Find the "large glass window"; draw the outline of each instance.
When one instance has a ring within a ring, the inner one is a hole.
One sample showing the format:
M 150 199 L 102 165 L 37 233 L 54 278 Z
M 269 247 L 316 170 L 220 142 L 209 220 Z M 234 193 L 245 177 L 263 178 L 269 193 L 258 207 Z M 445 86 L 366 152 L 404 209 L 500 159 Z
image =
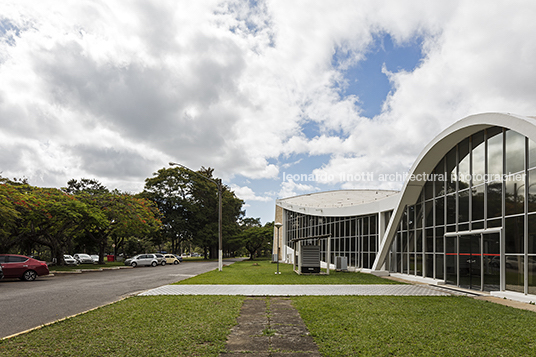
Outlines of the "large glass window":
M 461 190 L 469 188 L 470 182 L 470 168 L 469 141 L 469 137 L 461 142 L 458 146 L 458 157 L 459 162 L 458 169 L 458 185 L 459 185 L 458 189 Z
M 487 218 L 490 219 L 497 217 L 502 217 L 502 182 L 492 182 L 487 185 Z
M 342 256 L 347 257 L 349 266 L 364 268 L 371 268 L 374 261 L 375 254 L 378 248 L 378 234 L 377 220 L 375 215 L 366 216 L 338 217 L 320 217 L 297 213 L 290 211 L 286 211 L 285 218 L 286 236 L 289 247 L 294 249 L 293 239 L 324 234 L 332 234 L 331 245 L 331 258 L 333 263 L 336 256 Z M 323 260 L 327 260 L 327 242 L 321 240 L 321 256 Z
M 505 213 L 507 216 L 517 214 L 524 213 L 524 191 L 525 187 L 524 180 L 524 175 L 520 173 L 518 174 L 514 174 L 507 177 L 505 183 L 505 208 L 506 212 Z
M 528 155 L 529 153 L 528 162 L 528 169 L 536 167 L 536 143 L 533 141 L 529 139 L 529 143 L 528 150 L 529 148 Z
M 445 212 L 444 207 L 444 199 L 445 198 L 441 197 L 435 200 L 435 224 L 439 226 L 443 225 L 445 221 L 444 216 Z
M 472 221 L 480 220 L 484 219 L 484 198 L 485 186 L 486 185 L 482 184 L 478 186 L 474 186 L 472 190 Z
M 442 159 L 438 164 L 435 169 L 434 172 L 436 176 L 434 176 L 436 181 L 435 182 L 435 197 L 441 196 L 445 194 L 445 159 Z
M 514 131 L 508 130 L 505 135 L 505 150 L 506 148 L 505 156 L 506 170 L 505 174 L 510 174 L 518 172 L 524 170 L 525 146 L 525 136 L 522 135 Z
M 523 253 L 524 249 L 524 216 L 516 216 L 516 217 L 505 218 L 505 239 L 506 253 Z
M 446 195 L 447 213 L 447 223 L 448 225 L 455 224 L 456 222 L 456 194 Z
M 464 191 L 460 191 L 458 195 L 458 222 L 461 223 L 469 222 L 469 197 L 470 193 L 469 189 L 465 189 Z
M 524 257 L 521 255 L 505 255 L 505 275 L 506 289 L 511 291 L 524 292 Z
M 488 136 L 488 155 L 487 159 L 488 175 L 488 180 L 493 181 L 498 180 L 503 173 L 503 136 L 501 128 L 493 128 L 487 130 Z
M 485 149 L 484 132 L 482 131 L 472 136 L 472 182 L 473 186 L 475 186 L 484 183 L 485 179 Z
M 428 227 L 433 227 L 434 225 L 434 201 L 427 201 L 424 206 L 425 214 L 424 212 L 425 218 L 425 226 Z
M 528 254 L 536 254 L 536 214 L 530 214 L 532 215 L 528 215 Z
M 532 170 L 528 172 L 528 198 L 527 196 L 528 204 L 528 212 L 536 212 L 536 170 Z
M 456 191 L 457 172 L 456 157 L 456 146 L 446 155 L 446 183 L 447 193 L 452 193 Z

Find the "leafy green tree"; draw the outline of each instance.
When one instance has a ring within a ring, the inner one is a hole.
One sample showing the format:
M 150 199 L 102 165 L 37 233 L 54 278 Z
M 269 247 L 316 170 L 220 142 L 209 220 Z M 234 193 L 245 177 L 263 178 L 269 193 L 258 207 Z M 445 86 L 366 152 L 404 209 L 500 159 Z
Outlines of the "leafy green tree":
M 194 172 L 181 167 L 159 169 L 154 177 L 146 179 L 145 188 L 141 196 L 150 199 L 155 202 L 163 215 L 163 232 L 172 244 L 172 249 L 177 249 L 181 242 L 188 242 L 202 249 L 205 257 L 217 258 L 218 244 L 218 189 L 215 183 L 220 181 L 213 176 L 213 168 L 202 168 L 198 171 Z M 238 221 L 243 214 L 242 209 L 243 201 L 237 198 L 227 186 L 222 185 L 222 221 L 223 243 L 225 248 L 226 240 L 239 232 Z
M 190 176 L 192 184 L 191 189 L 191 217 L 190 226 L 193 244 L 201 248 L 203 251 L 205 259 L 209 258 L 216 258 L 218 255 L 219 239 L 219 217 L 218 186 L 211 181 L 222 182 L 213 176 L 213 169 L 202 167 L 196 174 Z M 222 184 L 222 221 L 223 251 L 228 251 L 225 247 L 228 239 L 236 235 L 239 231 L 238 221 L 244 214 L 242 207 L 244 202 L 238 198 L 228 186 Z
M 144 191 L 138 196 L 154 201 L 162 215 L 161 242 L 169 241 L 171 244 L 171 251 L 175 253 L 180 252 L 181 242 L 186 241 L 191 239 L 191 232 L 189 228 L 189 224 L 191 216 L 191 201 L 189 197 L 191 189 L 191 184 L 190 173 L 185 169 L 178 167 L 166 168 L 158 170 L 154 177 L 145 179 Z
M 103 264 L 105 249 L 111 240 L 114 245 L 114 254 L 127 238 L 145 239 L 155 234 L 161 227 L 160 213 L 154 204 L 149 200 L 115 190 L 111 192 L 96 180 L 84 180 L 79 182 L 75 180 L 69 180 L 69 185 L 64 191 L 73 192 L 79 200 L 85 203 L 94 212 L 100 212 L 99 219 L 86 220 L 83 232 L 97 244 L 99 251 L 99 262 Z
M 92 195 L 106 194 L 110 192 L 103 184 L 98 181 L 94 179 L 89 179 L 83 178 L 79 181 L 75 179 L 72 179 L 67 182 L 67 187 L 61 188 L 64 192 L 75 195 L 83 192 Z
M 242 220 L 241 231 L 239 235 L 243 245 L 249 253 L 251 260 L 259 256 L 264 252 L 271 251 L 271 244 L 273 237 L 274 223 L 270 222 L 262 226 L 260 222 L 260 218 L 247 218 Z
M 50 248 L 51 255 L 59 264 L 63 263 L 63 256 L 65 248 L 71 246 L 73 236 L 83 222 L 90 217 L 91 213 L 85 204 L 77 200 L 73 196 L 53 188 L 43 188 L 35 187 L 25 184 L 4 186 L 4 193 L 9 190 L 9 195 L 5 200 L 15 205 L 18 215 L 16 225 L 11 227 L 10 236 L 21 246 L 28 242 L 38 243 Z
M 17 244 L 19 238 L 16 234 L 17 224 L 19 221 L 21 216 L 20 212 L 21 210 L 19 206 L 23 206 L 24 197 L 20 192 L 7 183 L 2 183 L 0 186 L 0 252 L 7 253 L 10 248 Z

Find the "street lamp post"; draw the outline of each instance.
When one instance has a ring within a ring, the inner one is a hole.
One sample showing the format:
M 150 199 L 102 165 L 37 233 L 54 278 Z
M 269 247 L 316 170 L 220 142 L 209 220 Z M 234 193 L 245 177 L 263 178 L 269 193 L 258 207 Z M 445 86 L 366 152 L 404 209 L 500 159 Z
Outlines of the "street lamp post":
M 278 222 L 277 222 L 274 224 L 277 229 L 277 270 L 276 274 L 280 274 L 279 269 L 279 257 L 280 243 L 280 239 L 279 230 L 282 226 L 282 223 Z
M 200 174 L 181 164 L 170 162 L 169 165 L 172 166 L 179 166 L 213 183 L 217 185 L 218 191 L 218 234 L 219 240 L 218 263 L 218 270 L 221 271 L 223 266 L 222 260 L 223 256 L 222 249 L 222 183 L 220 178 L 218 181 L 216 181 Z

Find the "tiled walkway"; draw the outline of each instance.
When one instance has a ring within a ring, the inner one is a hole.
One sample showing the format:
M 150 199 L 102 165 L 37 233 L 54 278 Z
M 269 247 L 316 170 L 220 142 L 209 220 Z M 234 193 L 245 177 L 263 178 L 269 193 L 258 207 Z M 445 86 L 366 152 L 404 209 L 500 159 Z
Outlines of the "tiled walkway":
M 385 295 L 400 296 L 446 296 L 451 295 L 447 292 L 421 285 L 404 285 L 385 284 L 381 285 L 168 285 L 153 289 L 139 294 L 140 296 L 161 295 L 231 295 L 254 296 L 305 296 L 340 295 L 371 296 Z

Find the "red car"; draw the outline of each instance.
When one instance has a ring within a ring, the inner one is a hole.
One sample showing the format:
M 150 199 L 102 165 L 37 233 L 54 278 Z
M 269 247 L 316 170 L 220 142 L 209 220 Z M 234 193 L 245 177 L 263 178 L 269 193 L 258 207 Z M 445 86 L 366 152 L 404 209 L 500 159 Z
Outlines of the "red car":
M 18 278 L 22 280 L 31 281 L 35 280 L 37 276 L 47 275 L 50 273 L 46 262 L 34 259 L 23 255 L 7 254 L 0 254 L 0 264 L 2 268 L 5 279 L 14 278 Z

